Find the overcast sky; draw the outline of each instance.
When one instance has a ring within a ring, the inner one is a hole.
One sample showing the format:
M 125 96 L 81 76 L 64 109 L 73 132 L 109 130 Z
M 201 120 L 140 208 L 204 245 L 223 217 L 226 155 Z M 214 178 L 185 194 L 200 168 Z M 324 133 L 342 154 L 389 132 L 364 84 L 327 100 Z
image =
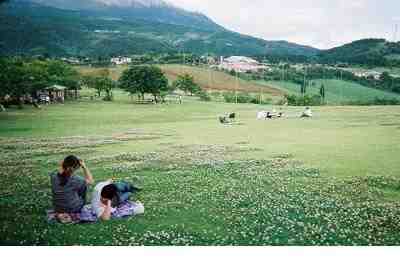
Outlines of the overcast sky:
M 400 0 L 168 0 L 173 4 L 190 10 L 204 13 L 220 25 L 232 30 L 269 40 L 284 40 L 312 46 L 319 48 L 329 48 L 360 39 L 370 37 L 380 37 L 393 40 L 395 31 L 395 25 L 400 23 Z M 396 39 L 400 40 L 400 29 Z

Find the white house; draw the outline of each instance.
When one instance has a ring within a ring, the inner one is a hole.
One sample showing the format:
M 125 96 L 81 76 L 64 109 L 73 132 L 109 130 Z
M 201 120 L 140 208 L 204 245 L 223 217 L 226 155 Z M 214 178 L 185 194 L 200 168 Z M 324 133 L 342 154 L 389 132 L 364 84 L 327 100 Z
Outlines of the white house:
M 118 57 L 114 58 L 111 58 L 111 63 L 118 65 L 128 64 L 132 63 L 132 58 L 126 57 Z
M 256 72 L 260 71 L 265 70 L 268 68 L 257 61 L 251 58 L 242 56 L 232 56 L 230 57 L 225 59 L 221 57 L 221 60 L 219 65 L 218 68 L 224 70 L 232 71 L 233 70 L 236 72 L 240 73 L 247 72 Z
M 381 76 L 382 73 L 375 71 L 356 71 L 352 73 L 354 74 L 354 75 L 358 77 L 362 77 L 366 78 L 368 77 L 372 77 L 376 80 L 379 80 Z

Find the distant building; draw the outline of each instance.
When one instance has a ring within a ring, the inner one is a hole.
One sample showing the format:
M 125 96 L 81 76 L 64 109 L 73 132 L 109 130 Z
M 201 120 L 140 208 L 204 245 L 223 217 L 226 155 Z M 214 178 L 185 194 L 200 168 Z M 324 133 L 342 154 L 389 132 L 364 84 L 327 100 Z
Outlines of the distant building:
M 79 59 L 70 57 L 71 58 L 61 58 L 61 60 L 69 64 L 73 64 L 77 65 L 81 63 L 80 62 Z
M 380 78 L 382 73 L 375 71 L 354 71 L 353 74 L 358 77 L 365 78 L 372 77 L 376 80 L 379 80 Z
M 202 62 L 204 62 L 210 65 L 214 65 L 218 62 L 217 61 L 214 57 L 210 56 L 201 56 L 201 58 L 200 58 Z
M 39 102 L 44 103 L 54 103 L 58 102 L 60 103 L 64 103 L 65 99 L 76 99 L 79 97 L 79 93 L 77 89 L 72 90 L 66 87 L 58 85 L 52 85 L 42 90 L 36 91 L 33 95 L 32 97 L 38 100 Z
M 132 63 L 132 58 L 128 57 L 118 57 L 114 58 L 111 58 L 111 63 L 118 65 L 128 64 Z
M 220 62 L 218 66 L 219 69 L 230 71 L 234 70 L 234 71 L 239 73 L 250 72 L 257 72 L 262 71 L 268 69 L 266 66 L 251 58 L 242 56 L 232 56 L 228 58 L 225 58 L 221 57 Z

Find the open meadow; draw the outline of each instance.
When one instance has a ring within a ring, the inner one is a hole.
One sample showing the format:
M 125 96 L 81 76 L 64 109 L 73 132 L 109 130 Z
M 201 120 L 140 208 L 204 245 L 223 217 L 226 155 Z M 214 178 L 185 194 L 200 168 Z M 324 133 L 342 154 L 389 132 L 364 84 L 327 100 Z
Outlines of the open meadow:
M 0 191 L 0 243 L 10 245 L 333 245 L 400 245 L 400 107 L 314 107 L 314 119 L 299 119 L 302 107 L 274 107 L 284 111 L 287 117 L 277 120 L 256 120 L 256 111 L 271 110 L 271 106 L 201 102 L 194 98 L 185 97 L 181 105 L 173 98 L 167 104 L 149 105 L 134 105 L 126 93 L 117 90 L 115 102 L 91 101 L 87 98 L 62 105 L 48 105 L 39 110 L 29 107 L 22 110 L 12 109 L 5 113 L 0 113 L 0 176 L 2 180 Z M 51 207 L 51 194 L 48 173 L 57 169 L 60 161 L 68 154 L 75 154 L 84 159 L 98 182 L 114 177 L 132 182 L 145 190 L 136 197 L 145 204 L 145 215 L 102 223 L 79 225 L 47 224 L 45 211 Z M 218 123 L 218 115 L 235 111 L 239 117 L 231 126 Z

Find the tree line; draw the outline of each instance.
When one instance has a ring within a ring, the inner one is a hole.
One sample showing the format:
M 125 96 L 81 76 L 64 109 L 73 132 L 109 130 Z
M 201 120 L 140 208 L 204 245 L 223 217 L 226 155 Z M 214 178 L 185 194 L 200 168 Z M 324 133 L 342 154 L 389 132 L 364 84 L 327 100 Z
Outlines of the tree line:
M 80 90 L 79 76 L 78 72 L 70 66 L 59 61 L 53 60 L 48 60 L 44 61 L 33 59 L 7 58 L 0 58 L 0 101 L 4 101 L 5 98 L 12 99 L 21 102 L 23 97 L 27 95 L 34 96 L 37 92 L 53 85 L 58 85 L 63 86 L 71 90 Z
M 127 70 L 125 70 L 118 81 L 116 81 L 110 78 L 110 73 L 108 69 L 102 69 L 94 74 L 80 75 L 76 69 L 65 63 L 55 60 L 46 60 L 19 58 L 0 58 L 0 96 L 0 104 L 6 104 L 10 102 L 17 103 L 22 107 L 25 97 L 28 96 L 32 99 L 38 98 L 37 93 L 56 85 L 63 86 L 69 90 L 80 90 L 82 86 L 95 89 L 97 97 L 102 97 L 106 101 L 113 101 L 113 89 L 120 88 L 128 92 L 132 95 L 137 94 L 143 101 L 146 94 L 152 94 L 155 103 L 165 100 L 166 96 L 175 90 L 179 90 L 191 95 L 197 94 L 205 100 L 208 99 L 207 93 L 203 91 L 194 81 L 194 77 L 188 74 L 179 75 L 176 80 L 171 85 L 167 78 L 159 67 L 148 65 L 132 66 Z M 104 97 L 101 95 L 105 93 Z

